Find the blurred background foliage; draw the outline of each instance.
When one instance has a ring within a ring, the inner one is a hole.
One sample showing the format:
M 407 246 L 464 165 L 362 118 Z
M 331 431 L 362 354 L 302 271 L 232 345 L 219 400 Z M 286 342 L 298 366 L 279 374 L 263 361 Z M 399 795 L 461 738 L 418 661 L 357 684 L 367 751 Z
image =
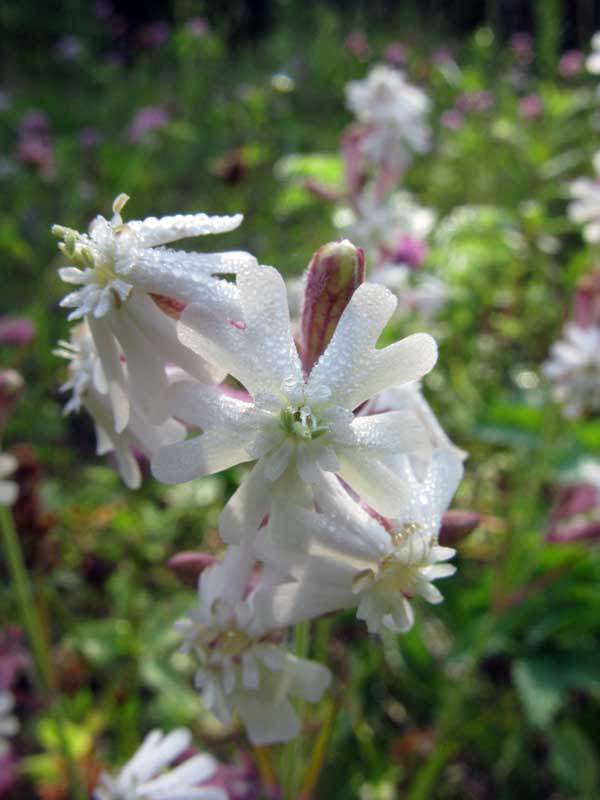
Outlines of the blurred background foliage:
M 64 292 L 54 269 L 60 264 L 49 228 L 54 221 L 81 229 L 122 190 L 131 195 L 128 217 L 197 211 L 246 214 L 242 228 L 226 236 L 190 244 L 201 249 L 247 249 L 288 276 L 299 275 L 317 247 L 337 236 L 330 206 L 305 190 L 306 176 L 331 184 L 340 180 L 339 137 L 352 118 L 344 105 L 344 84 L 363 75 L 393 41 L 405 45 L 407 73 L 431 96 L 434 150 L 416 161 L 405 182 L 419 203 L 437 211 L 427 265 L 450 285 L 450 302 L 429 329 L 441 342 L 440 363 L 426 383 L 426 394 L 452 438 L 470 454 L 455 506 L 481 513 L 482 525 L 459 547 L 458 574 L 444 584 L 445 604 L 418 610 L 418 624 L 406 637 L 384 636 L 382 646 L 348 615 L 317 624 L 310 653 L 328 660 L 339 679 L 333 703 L 339 710 L 318 798 L 599 798 L 600 648 L 600 560 L 593 544 L 551 545 L 543 541 L 558 476 L 599 451 L 600 422 L 564 423 L 549 399 L 538 369 L 569 312 L 573 287 L 595 258 L 565 216 L 567 181 L 590 172 L 599 123 L 594 80 L 559 70 L 563 51 L 583 46 L 600 20 L 600 8 L 590 0 L 521 2 L 306 2 L 154 3 L 36 3 L 25 0 L 0 6 L 0 248 L 3 313 L 30 316 L 38 334 L 27 348 L 3 348 L 1 364 L 21 369 L 28 386 L 3 440 L 28 460 L 32 496 L 17 519 L 68 718 L 67 733 L 83 773 L 92 780 L 100 764 L 125 761 L 150 726 L 190 725 L 200 746 L 226 758 L 246 746 L 240 732 L 226 733 L 204 712 L 191 687 L 189 662 L 179 653 L 171 622 L 193 602 L 193 590 L 182 586 L 165 563 L 179 549 L 219 550 L 217 513 L 240 479 L 241 471 L 170 488 L 148 479 L 139 493 L 128 493 L 109 464 L 95 459 L 92 426 L 86 417 L 63 418 L 58 387 L 65 368 L 50 350 L 68 328 L 58 302 Z M 25 678 L 18 710 L 24 725 L 18 741 L 25 772 L 14 797 L 67 798 L 64 768 L 44 704 Z M 492 104 L 467 113 L 456 129 L 442 124 L 443 116 L 464 93 L 489 92 Z M 534 33 L 532 63 L 519 63 L 510 44 L 512 33 Z M 17 622 L 13 593 L 5 574 L 0 585 L 2 625 Z M 329 709 L 323 706 L 308 721 L 303 758 Z M 527 119 L 519 103 L 532 92 L 542 100 L 542 114 Z M 365 33 L 369 48 L 359 56 L 347 46 L 347 36 L 357 30 Z M 416 318 L 390 329 L 390 338 L 424 327 Z M 37 150 L 25 139 L 37 123 Z

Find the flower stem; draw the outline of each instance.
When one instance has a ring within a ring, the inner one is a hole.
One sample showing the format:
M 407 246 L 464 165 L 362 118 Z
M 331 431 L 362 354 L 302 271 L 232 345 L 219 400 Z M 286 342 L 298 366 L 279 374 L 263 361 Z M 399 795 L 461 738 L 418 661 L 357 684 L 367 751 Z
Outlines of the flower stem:
M 283 776 L 284 800 L 297 800 L 303 756 L 303 738 L 302 729 L 299 735 L 286 746 L 284 753 L 284 772 Z M 294 640 L 294 653 L 299 658 L 305 658 L 308 654 L 310 634 L 310 623 L 306 621 L 296 625 Z M 304 717 L 305 701 L 298 701 L 296 711 L 302 722 Z
M 325 720 L 313 749 L 307 771 L 306 771 L 300 794 L 298 800 L 311 800 L 321 774 L 324 765 L 329 743 L 331 739 L 335 722 L 341 703 L 340 697 L 329 703 Z
M 31 585 L 24 562 L 18 536 L 11 511 L 3 505 L 0 509 L 0 526 L 5 557 L 11 576 L 22 624 L 27 634 L 34 659 L 38 682 L 42 694 L 47 697 L 62 755 L 67 766 L 72 800 L 85 800 L 85 796 L 76 764 L 73 758 L 65 732 L 65 718 L 60 698 L 56 692 L 51 658 L 48 643 L 36 608 Z

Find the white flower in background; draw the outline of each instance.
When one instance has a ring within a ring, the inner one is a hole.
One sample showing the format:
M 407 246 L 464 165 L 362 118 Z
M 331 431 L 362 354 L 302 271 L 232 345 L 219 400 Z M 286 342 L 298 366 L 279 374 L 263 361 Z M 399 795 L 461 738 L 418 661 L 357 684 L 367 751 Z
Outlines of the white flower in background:
M 185 637 L 183 649 L 194 653 L 200 662 L 195 685 L 201 690 L 203 702 L 223 724 L 230 725 L 236 711 L 241 718 L 252 743 L 258 745 L 287 741 L 300 732 L 300 722 L 290 701 L 290 695 L 312 702 L 317 702 L 329 684 L 331 677 L 329 671 L 319 664 L 294 656 L 277 643 L 270 627 L 270 619 L 257 614 L 253 604 L 253 595 L 247 593 L 255 563 L 249 536 L 242 545 L 229 548 L 222 562 L 206 569 L 201 576 L 198 589 L 199 607 L 176 625 Z
M 149 458 L 162 446 L 183 440 L 186 435 L 185 427 L 171 418 L 155 425 L 136 405 L 131 405 L 127 426 L 121 431 L 116 430 L 102 366 L 94 345 L 87 323 L 83 322 L 71 329 L 71 341 L 60 341 L 55 354 L 69 360 L 69 379 L 61 387 L 61 391 L 71 391 L 72 395 L 65 406 L 64 413 L 78 412 L 83 406 L 94 419 L 97 442 L 97 455 L 103 455 L 114 451 L 120 475 L 129 489 L 138 489 L 141 483 L 141 472 L 132 448 Z M 166 373 L 176 379 L 181 376 L 181 372 L 170 368 Z M 124 376 L 127 377 L 128 365 L 124 365 Z
M 583 235 L 587 242 L 594 243 L 600 242 L 600 151 L 593 157 L 593 164 L 596 175 L 595 179 L 579 178 L 572 182 L 569 187 L 572 200 L 567 209 L 568 216 L 573 222 L 583 225 Z
M 419 206 L 407 192 L 398 191 L 384 199 L 377 198 L 375 191 L 371 187 L 355 198 L 355 209 L 343 208 L 338 210 L 334 216 L 334 222 L 351 241 L 367 250 L 373 258 L 379 248 L 392 245 L 399 234 L 405 234 L 424 241 L 429 234 L 435 222 L 435 214 L 432 210 Z
M 211 217 L 204 214 L 180 215 L 123 222 L 121 212 L 129 197 L 122 194 L 113 203 L 114 216 L 110 221 L 101 216 L 94 218 L 87 235 L 58 225 L 52 231 L 63 239 L 59 247 L 72 265 L 58 270 L 62 280 L 80 287 L 62 299 L 61 306 L 74 309 L 68 319 L 87 318 L 102 365 L 113 410 L 116 430 L 121 432 L 127 424 L 130 398 L 158 423 L 166 416 L 164 398 L 168 383 L 165 370 L 166 362 L 175 363 L 194 377 L 203 380 L 221 380 L 225 375 L 185 348 L 177 339 L 174 320 L 160 310 L 152 295 L 165 296 L 182 304 L 193 301 L 197 287 L 202 285 L 204 301 L 210 301 L 211 293 L 227 297 L 235 305 L 235 286 L 213 276 L 218 274 L 235 273 L 241 267 L 255 267 L 256 261 L 250 254 L 242 252 L 204 254 L 166 249 L 163 245 L 189 237 L 227 232 L 239 226 L 243 216 Z M 129 381 L 125 380 L 121 351 L 129 364 Z
M 549 358 L 542 367 L 543 373 L 551 380 L 555 401 L 562 405 L 565 416 L 575 418 L 587 412 L 600 409 L 600 327 L 582 327 L 570 322 L 565 326 L 562 339 L 552 345 Z
M 382 626 L 400 634 L 409 631 L 414 621 L 410 599 L 416 595 L 431 603 L 439 603 L 444 599 L 432 581 L 454 574 L 456 567 L 444 563 L 454 555 L 454 549 L 440 546 L 437 541 L 442 515 L 446 511 L 462 477 L 462 465 L 459 456 L 451 450 L 439 450 L 434 453 L 423 481 L 418 481 L 406 457 L 396 460 L 398 473 L 410 488 L 410 501 L 404 513 L 395 519 L 385 519 L 361 507 L 335 479 L 328 478 L 315 492 L 316 512 L 288 504 L 275 503 L 266 531 L 259 534 L 258 555 L 270 566 L 291 576 L 295 582 L 287 582 L 261 595 L 257 603 L 258 612 L 272 615 L 275 624 L 294 624 L 301 620 L 340 609 L 357 607 L 357 617 L 365 621 L 370 633 L 378 632 Z
M 191 734 L 187 729 L 179 728 L 166 735 L 158 730 L 151 731 L 128 763 L 114 776 L 103 771 L 93 795 L 94 800 L 227 800 L 227 793 L 222 789 L 210 786 L 201 786 L 215 774 L 218 764 L 214 758 L 205 754 L 194 755 L 170 770 L 165 769 L 182 757 L 191 744 Z
M 13 504 L 16 500 L 18 495 L 18 485 L 13 481 L 7 480 L 15 471 L 18 465 L 17 459 L 13 455 L 6 453 L 0 453 L 0 505 L 9 506 Z
M 0 758 L 5 755 L 9 748 L 9 738 L 15 735 L 18 731 L 20 726 L 18 721 L 12 713 L 14 706 L 14 698 L 11 692 L 4 690 L 0 690 Z
M 401 264 L 386 262 L 376 266 L 371 272 L 369 278 L 375 283 L 380 283 L 393 292 L 398 301 L 397 316 L 406 316 L 413 313 L 417 313 L 427 320 L 432 319 L 440 311 L 447 301 L 448 297 L 448 289 L 444 281 L 437 277 Z
M 407 82 L 403 73 L 386 65 L 378 65 L 372 68 L 364 80 L 349 82 L 346 87 L 347 105 L 368 128 L 361 146 L 363 154 L 371 163 L 399 170 L 405 169 L 413 153 L 424 153 L 430 149 L 431 132 L 427 120 L 430 104 L 424 92 Z
M 586 67 L 589 73 L 596 75 L 600 75 L 600 32 L 596 32 L 592 37 L 591 42 L 591 52 L 586 60 Z
M 200 383 L 182 382 L 171 389 L 172 415 L 203 430 L 202 435 L 159 450 L 152 462 L 154 476 L 166 483 L 180 483 L 251 460 L 259 460 L 222 514 L 221 534 L 227 542 L 239 541 L 243 530 L 257 528 L 268 510 L 276 481 L 298 474 L 306 484 L 318 484 L 325 471 L 337 473 L 378 512 L 396 516 L 407 502 L 406 487 L 385 462 L 394 455 L 422 447 L 426 434 L 412 413 L 399 411 L 369 416 L 356 416 L 354 411 L 373 396 L 391 386 L 417 380 L 431 370 L 438 356 L 435 341 L 428 334 L 415 334 L 381 350 L 374 347 L 397 302 L 384 287 L 364 283 L 353 294 L 338 323 L 330 343 L 305 379 L 290 328 L 285 283 L 273 267 L 239 273 L 238 284 L 244 320 L 234 323 L 215 305 L 190 305 L 183 314 L 178 329 L 183 342 L 225 368 L 249 393 L 248 400 L 238 399 Z

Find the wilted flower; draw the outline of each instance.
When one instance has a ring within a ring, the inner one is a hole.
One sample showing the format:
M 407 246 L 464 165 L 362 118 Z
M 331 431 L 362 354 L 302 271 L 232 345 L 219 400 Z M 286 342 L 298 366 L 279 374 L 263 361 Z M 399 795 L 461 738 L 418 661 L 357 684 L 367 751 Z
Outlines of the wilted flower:
M 184 636 L 184 650 L 192 652 L 200 662 L 195 681 L 202 694 L 203 703 L 226 725 L 231 724 L 234 713 L 239 713 L 252 744 L 259 745 L 290 740 L 300 732 L 300 722 L 289 699 L 289 695 L 300 697 L 310 702 L 317 702 L 329 684 L 331 677 L 329 671 L 319 664 L 298 658 L 285 650 L 273 637 L 270 617 L 255 613 L 253 594 L 247 595 L 254 562 L 250 543 L 247 538 L 242 545 L 229 548 L 222 562 L 202 572 L 198 587 L 199 607 L 191 612 L 189 617 L 176 624 Z
M 563 338 L 553 344 L 550 353 L 550 357 L 543 365 L 543 372 L 551 380 L 554 399 L 562 405 L 565 416 L 575 418 L 585 413 L 600 408 L 600 327 L 582 327 L 570 322 L 564 327 Z
M 426 334 L 414 334 L 384 349 L 374 349 L 380 334 L 393 312 L 397 301 L 384 287 L 364 284 L 353 293 L 328 346 L 306 378 L 291 333 L 285 285 L 280 275 L 270 266 L 238 273 L 242 319 L 233 323 L 224 309 L 204 303 L 187 307 L 178 326 L 181 341 L 227 369 L 249 392 L 248 400 L 237 399 L 200 383 L 184 382 L 172 386 L 172 414 L 204 431 L 200 436 L 160 449 L 151 463 L 156 478 L 167 483 L 177 483 L 222 470 L 235 464 L 258 459 L 254 469 L 227 506 L 221 519 L 221 534 L 226 541 L 237 541 L 244 528 L 257 528 L 268 508 L 276 480 L 294 480 L 297 474 L 310 485 L 320 482 L 324 470 L 337 473 L 381 513 L 398 514 L 406 499 L 405 487 L 385 465 L 390 455 L 414 449 L 422 444 L 423 432 L 411 413 L 395 412 L 367 417 L 355 416 L 354 409 L 389 386 L 419 379 L 433 367 L 437 356 L 435 341 Z
M 181 758 L 190 747 L 191 735 L 187 729 L 179 728 L 166 735 L 158 730 L 153 730 L 147 735 L 139 749 L 125 766 L 115 775 L 103 772 L 93 795 L 94 800 L 228 800 L 226 792 L 219 788 L 206 784 L 214 775 L 218 767 L 217 761 L 211 756 L 204 754 L 199 754 L 186 759 L 170 770 L 165 769 Z

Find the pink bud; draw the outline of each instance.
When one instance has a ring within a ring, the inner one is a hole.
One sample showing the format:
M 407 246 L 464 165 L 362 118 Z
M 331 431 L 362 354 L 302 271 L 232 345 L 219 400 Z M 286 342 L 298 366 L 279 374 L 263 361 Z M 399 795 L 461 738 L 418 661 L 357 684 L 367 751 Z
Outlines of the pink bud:
M 556 503 L 551 514 L 549 527 L 545 537 L 548 542 L 563 544 L 578 541 L 588 541 L 600 539 L 600 506 L 598 488 L 590 484 L 581 483 L 562 487 L 558 493 Z
M 181 581 L 196 588 L 199 577 L 204 570 L 216 562 L 217 560 L 214 556 L 208 553 L 197 551 L 183 551 L 172 556 L 167 563 Z
M 365 266 L 363 250 L 354 246 L 349 240 L 345 239 L 340 241 L 328 243 L 317 250 L 308 268 L 301 324 L 301 357 L 304 370 L 307 376 L 329 343 L 342 314 L 354 292 L 364 280 Z
M 28 344 L 34 338 L 36 333 L 34 324 L 28 318 L 8 317 L 0 317 L 0 344 L 13 345 L 19 346 Z
M 440 545 L 453 547 L 465 538 L 479 525 L 481 518 L 478 513 L 469 511 L 451 510 L 443 514 L 439 538 Z
M 595 325 L 600 324 L 600 271 L 596 270 L 586 274 L 582 280 L 578 284 L 574 299 L 573 310 L 573 318 L 575 323 L 581 327 L 589 327 Z

